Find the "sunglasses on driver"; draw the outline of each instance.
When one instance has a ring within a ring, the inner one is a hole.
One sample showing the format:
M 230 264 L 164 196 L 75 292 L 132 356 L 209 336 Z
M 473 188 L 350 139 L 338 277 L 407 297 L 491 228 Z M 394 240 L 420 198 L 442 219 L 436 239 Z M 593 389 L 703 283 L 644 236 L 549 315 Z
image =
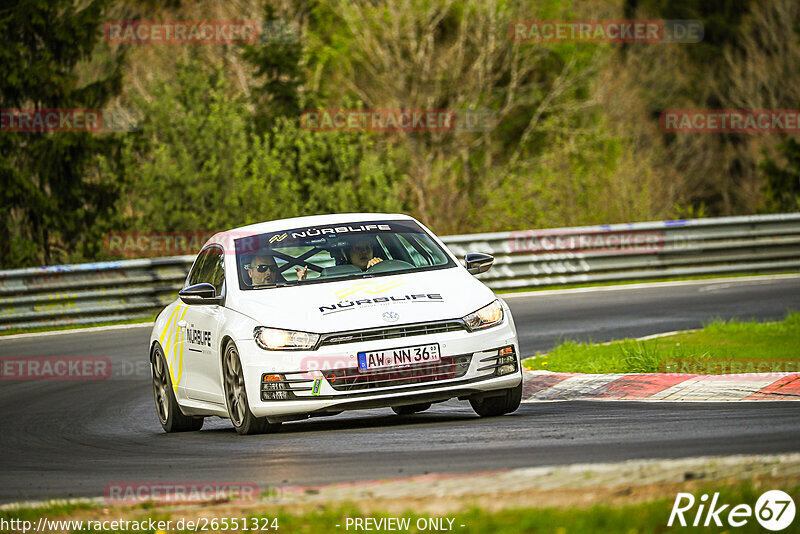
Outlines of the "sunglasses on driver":
M 244 265 L 245 269 L 249 270 L 255 267 L 258 273 L 263 273 L 267 271 L 267 270 L 271 270 L 275 271 L 277 270 L 277 266 L 270 264 L 258 264 L 254 266 L 249 263 Z

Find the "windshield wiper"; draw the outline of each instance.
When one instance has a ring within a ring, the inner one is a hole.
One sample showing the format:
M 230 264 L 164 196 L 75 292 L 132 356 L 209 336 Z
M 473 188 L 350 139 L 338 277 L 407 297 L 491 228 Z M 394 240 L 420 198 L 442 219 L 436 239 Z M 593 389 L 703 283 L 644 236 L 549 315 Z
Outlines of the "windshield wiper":
M 253 286 L 252 289 L 256 289 L 258 290 L 262 289 L 266 289 L 278 287 L 286 287 L 295 286 L 298 284 L 294 284 L 286 282 L 277 282 L 275 283 L 270 284 L 255 286 Z

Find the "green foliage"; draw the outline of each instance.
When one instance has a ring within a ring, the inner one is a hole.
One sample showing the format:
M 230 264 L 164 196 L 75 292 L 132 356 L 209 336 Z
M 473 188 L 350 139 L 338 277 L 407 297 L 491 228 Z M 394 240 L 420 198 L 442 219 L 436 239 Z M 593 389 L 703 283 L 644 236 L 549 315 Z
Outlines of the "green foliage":
M 480 128 L 450 132 L 400 132 L 386 136 L 400 158 L 398 163 L 410 177 L 403 193 L 413 213 L 442 234 L 506 229 L 498 218 L 483 216 L 487 204 L 508 213 L 516 227 L 524 220 L 537 219 L 546 207 L 538 203 L 536 215 L 516 210 L 525 195 L 507 195 L 505 191 L 548 187 L 532 181 L 527 164 L 552 146 L 559 133 L 577 131 L 597 123 L 598 115 L 588 102 L 593 75 L 612 50 L 602 45 L 567 43 L 541 44 L 517 43 L 508 38 L 508 23 L 513 20 L 537 18 L 569 18 L 573 8 L 560 2 L 514 2 L 503 0 L 439 3 L 422 0 L 367 3 L 336 0 L 312 5 L 306 35 L 309 70 L 314 73 L 313 84 L 328 107 L 448 109 L 463 117 L 469 112 L 484 112 L 489 119 Z
M 634 18 L 693 19 L 703 22 L 704 34 L 702 41 L 690 44 L 629 45 L 622 56 L 631 68 L 636 68 L 639 88 L 653 117 L 668 109 L 793 109 L 798 102 L 800 78 L 797 66 L 800 55 L 799 4 L 794 0 L 775 0 L 768 2 L 749 0 L 624 0 L 625 16 Z M 758 153 L 775 143 L 770 136 L 736 133 L 703 135 L 661 132 L 667 166 L 671 167 L 687 184 L 678 204 L 683 212 L 701 211 L 706 217 L 751 214 L 759 209 L 769 211 L 781 204 L 761 197 L 764 174 L 758 172 Z
M 297 121 L 282 119 L 274 126 L 270 136 L 266 137 L 261 146 L 264 168 L 263 180 L 269 180 L 273 187 L 279 187 L 275 199 L 281 216 L 297 216 L 318 213 L 328 213 L 354 211 L 399 211 L 403 209 L 398 197 L 398 184 L 403 178 L 393 164 L 393 152 L 389 149 L 385 151 L 379 148 L 375 137 L 365 134 L 331 132 L 327 133 L 310 132 L 299 128 Z
M 0 212 L 0 268 L 66 262 L 95 254 L 97 240 L 90 235 L 96 221 L 109 216 L 117 191 L 114 184 L 100 178 L 93 172 L 97 154 L 111 154 L 117 145 L 115 136 L 97 136 L 87 132 L 32 133 L 3 131 L 0 135 Z M 92 56 L 101 36 L 99 29 L 107 1 L 84 2 L 79 9 L 72 0 L 35 0 L 6 3 L 0 12 L 0 64 L 4 65 L 0 83 L 0 108 L 7 109 L 100 108 L 120 90 L 122 55 L 112 57 L 107 72 L 87 82 L 79 78 L 78 71 Z
M 800 210 L 800 142 L 790 137 L 778 145 L 778 149 L 786 164 L 782 166 L 773 159 L 767 158 L 758 166 L 766 176 L 765 192 L 766 196 L 765 203 L 768 211 L 786 212 Z
M 96 259 L 101 256 L 103 231 L 210 231 L 279 217 L 349 211 L 407 211 L 443 234 L 747 213 L 760 205 L 759 186 L 766 179 L 764 211 L 800 210 L 800 143 L 790 138 L 779 146 L 780 154 L 757 165 L 752 156 L 771 138 L 737 135 L 715 137 L 666 134 L 656 128 L 660 109 L 718 107 L 789 108 L 797 97 L 792 91 L 797 53 L 784 23 L 796 10 L 789 0 L 762 7 L 751 0 L 630 0 L 592 4 L 554 0 L 466 0 L 461 2 L 313 0 L 265 3 L 260 42 L 238 47 L 175 48 L 152 63 L 155 48 L 133 47 L 129 73 L 153 72 L 129 81 L 119 104 L 141 116 L 140 130 L 124 136 L 69 132 L 53 134 L 0 132 L 0 268 Z M 11 2 L 0 11 L 0 108 L 104 107 L 120 92 L 123 56 L 102 45 L 98 28 L 110 3 L 114 14 L 147 12 L 149 18 L 197 19 L 214 12 L 234 18 L 253 4 L 136 1 L 125 5 L 111 0 Z M 626 17 L 703 20 L 705 41 L 690 45 L 615 45 L 584 43 L 516 43 L 508 38 L 508 21 L 578 19 L 590 12 L 617 12 L 621 7 Z M 488 113 L 490 125 L 469 131 L 368 133 L 309 132 L 297 123 L 303 109 L 316 108 L 421 108 Z
M 302 103 L 300 89 L 305 81 L 305 73 L 302 67 L 303 49 L 298 30 L 277 15 L 274 7 L 268 3 L 264 7 L 265 15 L 259 42 L 242 46 L 241 57 L 255 67 L 254 75 L 259 83 L 250 88 L 255 109 L 253 119 L 257 133 L 262 133 L 270 129 L 278 117 L 296 117 L 300 114 Z
M 391 154 L 376 150 L 374 138 L 366 134 L 320 133 L 301 130 L 296 119 L 278 118 L 264 135 L 250 133 L 251 115 L 244 97 L 231 95 L 229 84 L 222 71 L 192 62 L 178 66 L 173 80 L 163 81 L 154 89 L 153 98 L 139 100 L 136 105 L 143 117 L 140 130 L 128 138 L 123 149 L 121 164 L 125 193 L 118 211 L 129 214 L 121 225 L 126 229 L 165 231 L 217 231 L 266 220 L 310 214 L 358 210 L 373 211 L 401 209 L 394 184 L 401 178 L 391 162 Z
M 485 221 L 479 231 L 495 231 L 501 229 L 550 228 L 568 225 L 602 224 L 647 219 L 664 213 L 658 188 L 650 176 L 651 170 L 645 167 L 639 168 L 631 156 L 632 149 L 629 140 L 617 138 L 605 132 L 601 120 L 594 123 L 587 121 L 583 136 L 554 135 L 549 141 L 549 147 L 536 154 L 530 154 L 515 165 L 504 168 L 504 176 L 497 188 L 489 192 L 485 205 L 493 215 L 490 221 Z
M 627 17 L 649 16 L 672 20 L 701 20 L 704 27 L 703 41 L 687 47 L 687 52 L 698 68 L 698 74 L 706 71 L 709 62 L 718 63 L 726 46 L 739 46 L 743 30 L 743 21 L 753 4 L 753 0 L 625 0 L 624 6 Z
M 157 83 L 151 99 L 138 98 L 134 103 L 142 118 L 139 130 L 126 138 L 122 152 L 120 173 L 126 194 L 121 198 L 120 212 L 128 215 L 122 227 L 138 230 L 206 230 L 214 228 L 236 216 L 238 208 L 230 194 L 246 175 L 248 146 L 246 105 L 241 97 L 226 96 L 227 82 L 219 70 L 203 68 L 199 63 L 181 66 L 175 72 L 174 83 Z

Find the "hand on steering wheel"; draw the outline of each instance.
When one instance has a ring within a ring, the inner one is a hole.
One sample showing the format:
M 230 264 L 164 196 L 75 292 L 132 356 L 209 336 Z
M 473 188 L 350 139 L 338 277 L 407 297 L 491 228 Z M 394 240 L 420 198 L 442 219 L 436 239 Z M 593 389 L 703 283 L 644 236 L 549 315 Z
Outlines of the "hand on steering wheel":
M 376 257 L 374 257 L 368 261 L 366 268 L 367 270 L 369 269 L 380 262 L 383 261 L 382 258 Z

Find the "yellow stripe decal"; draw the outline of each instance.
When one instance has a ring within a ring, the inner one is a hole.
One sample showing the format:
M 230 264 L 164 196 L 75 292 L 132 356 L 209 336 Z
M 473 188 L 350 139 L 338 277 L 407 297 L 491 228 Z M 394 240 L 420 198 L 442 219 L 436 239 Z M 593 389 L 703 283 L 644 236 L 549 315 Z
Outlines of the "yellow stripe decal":
M 176 348 L 179 344 L 180 348 L 177 352 L 178 367 L 177 380 L 173 383 L 174 387 L 177 387 L 181 380 L 182 376 L 185 336 L 179 327 L 177 335 L 181 338 L 178 341 L 176 338 Z M 188 307 L 186 307 L 181 315 L 179 320 L 183 320 L 185 316 L 188 311 Z
M 400 281 L 388 282 L 383 284 L 379 284 L 373 281 L 369 281 L 361 282 L 339 292 L 335 293 L 335 296 L 341 300 L 346 297 L 363 290 L 364 293 L 373 294 L 378 294 L 389 290 L 404 284 L 407 282 L 403 280 L 398 280 Z
M 169 318 L 166 328 L 166 340 L 164 347 L 165 355 L 172 379 L 173 386 L 176 385 L 174 378 L 174 372 L 176 360 L 177 339 L 179 334 L 177 326 L 178 319 L 178 315 L 181 311 L 182 306 L 178 305 Z M 175 342 L 173 342 L 173 335 L 175 335 Z
M 165 321 L 165 326 L 161 333 L 159 338 L 159 342 L 164 350 L 165 352 L 165 358 L 168 354 L 168 350 L 164 344 L 164 339 L 169 329 L 170 324 L 174 316 L 179 310 L 180 306 L 176 306 L 176 307 L 170 315 L 166 322 Z

